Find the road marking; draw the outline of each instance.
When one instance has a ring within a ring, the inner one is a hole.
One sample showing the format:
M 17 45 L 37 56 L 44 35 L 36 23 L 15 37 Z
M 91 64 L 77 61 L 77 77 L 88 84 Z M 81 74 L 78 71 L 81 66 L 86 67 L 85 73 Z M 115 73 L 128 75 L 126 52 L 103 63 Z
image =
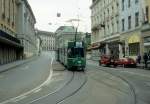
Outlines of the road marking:
M 31 90 L 16 97 L 12 98 L 11 98 L 8 100 L 1 102 L 0 104 L 6 104 L 11 102 L 15 102 L 17 99 L 21 99 L 22 101 L 23 96 L 26 96 L 34 92 L 35 91 L 36 91 L 42 87 L 50 83 L 51 81 L 52 76 L 53 72 L 52 66 L 53 60 L 52 58 L 51 63 L 49 76 L 45 82 L 35 88 Z
M 58 79 L 54 78 L 54 80 L 52 77 L 52 81 L 55 82 L 62 81 L 64 79 L 60 79 L 56 78 Z
M 11 102 L 17 102 L 27 97 L 28 96 L 21 96 L 21 97 Z
M 60 75 L 62 73 L 57 73 L 53 74 L 53 77 L 56 77 Z
M 35 89 L 34 93 L 37 93 L 41 91 L 43 89 L 40 88 L 36 90 Z

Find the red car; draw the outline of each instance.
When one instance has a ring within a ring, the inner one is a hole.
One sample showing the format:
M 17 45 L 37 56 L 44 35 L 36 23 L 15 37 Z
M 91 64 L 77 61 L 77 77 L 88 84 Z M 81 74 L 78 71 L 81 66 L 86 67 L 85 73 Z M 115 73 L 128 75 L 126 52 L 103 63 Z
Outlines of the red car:
M 125 67 L 136 67 L 136 61 L 134 59 L 130 58 L 123 58 L 119 59 L 119 61 L 117 63 L 117 65 L 123 65 Z
M 106 55 L 102 55 L 100 60 L 99 61 L 99 65 L 103 65 L 110 66 L 110 65 L 117 66 L 117 63 L 118 61 L 111 58 L 110 56 Z

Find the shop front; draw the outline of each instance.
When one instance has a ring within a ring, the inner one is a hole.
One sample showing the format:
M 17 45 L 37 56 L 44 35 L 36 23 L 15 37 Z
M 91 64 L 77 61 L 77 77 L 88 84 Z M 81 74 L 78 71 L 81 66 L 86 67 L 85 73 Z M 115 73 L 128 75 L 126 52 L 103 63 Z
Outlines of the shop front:
M 150 54 L 150 25 L 149 24 L 145 24 L 142 29 L 142 39 L 143 47 L 144 47 L 142 51 L 142 54 L 146 53 Z
M 91 49 L 92 47 L 92 57 L 91 55 L 92 60 L 97 61 L 100 59 L 100 49 L 99 51 L 100 47 L 100 43 L 93 43 Z
M 130 36 L 128 40 L 129 52 L 129 56 L 136 56 L 140 54 L 140 37 L 139 36 L 134 34 L 135 35 Z
M 17 60 L 22 59 L 23 52 L 23 48 L 20 43 L 20 42 L 17 38 L 13 37 L 10 35 L 2 31 L 0 31 L 0 65 L 2 64 L 6 64 Z
M 130 57 L 136 59 L 137 57 L 137 55 L 141 55 L 141 48 L 142 50 L 141 46 L 142 48 L 141 44 L 141 40 L 140 35 L 141 37 L 141 33 L 138 29 L 138 31 L 134 31 L 129 33 L 123 34 L 122 35 L 123 38 L 122 39 L 124 38 L 125 46 L 124 47 L 125 53 L 125 57 Z
M 115 58 L 119 58 L 119 43 L 117 42 L 110 42 L 112 43 L 108 43 L 108 46 L 111 57 L 112 56 Z
M 150 53 L 150 36 L 146 37 L 144 37 L 144 52 L 146 53 Z

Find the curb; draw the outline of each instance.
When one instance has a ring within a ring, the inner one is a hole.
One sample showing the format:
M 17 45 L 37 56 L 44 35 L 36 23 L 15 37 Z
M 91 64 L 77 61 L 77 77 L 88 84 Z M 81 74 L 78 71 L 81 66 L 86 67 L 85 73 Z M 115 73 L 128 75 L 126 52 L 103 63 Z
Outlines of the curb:
M 20 66 L 30 62 L 38 58 L 38 56 L 34 56 L 28 59 L 22 60 L 19 60 L 21 61 L 23 61 L 19 63 L 14 65 L 9 65 L 11 66 L 6 68 L 0 69 L 0 73 L 2 73 L 12 69 Z M 9 64 L 11 64 L 10 62 Z M 7 65 L 6 63 L 5 65 Z M 2 64 L 2 66 L 3 66 L 3 65 Z M 19 61 L 18 61 L 18 62 L 19 62 Z

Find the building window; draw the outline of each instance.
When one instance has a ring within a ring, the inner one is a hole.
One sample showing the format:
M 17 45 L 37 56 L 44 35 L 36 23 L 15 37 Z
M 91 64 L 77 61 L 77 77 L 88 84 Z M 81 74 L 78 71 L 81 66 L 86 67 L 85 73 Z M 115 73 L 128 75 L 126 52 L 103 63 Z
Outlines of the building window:
M 131 16 L 128 16 L 128 29 L 131 29 Z
M 2 17 L 4 20 L 5 16 L 5 5 L 6 7 L 5 2 L 7 1 L 3 0 L 1 1 L 2 13 Z
M 122 0 L 122 11 L 124 11 L 124 0 Z
M 116 21 L 117 27 L 117 31 L 115 32 L 119 32 L 119 21 Z
M 125 29 L 125 21 L 126 20 L 122 19 L 122 31 L 126 30 Z
M 133 44 L 129 44 L 129 55 L 134 56 L 138 54 L 139 54 L 140 49 L 139 44 L 140 43 L 131 43 Z
M 118 2 L 116 4 L 118 10 L 119 6 L 119 3 Z
M 112 35 L 114 32 L 114 23 L 112 23 Z
M 10 22 L 11 14 L 11 6 L 12 2 L 13 1 L 9 0 L 9 17 L 8 15 L 9 19 L 8 17 L 8 22 Z
M 128 0 L 128 6 L 130 9 L 131 5 L 131 0 Z
M 139 1 L 140 0 L 135 0 L 135 3 L 138 3 Z
M 138 12 L 136 13 L 135 14 L 135 27 L 139 26 L 139 12 Z
M 12 9 L 13 15 L 12 13 L 13 17 L 12 15 L 13 19 L 13 25 L 14 27 L 15 17 L 15 4 L 14 0 L 12 0 Z
M 149 20 L 149 6 L 146 6 L 146 13 L 145 22 L 147 23 Z

